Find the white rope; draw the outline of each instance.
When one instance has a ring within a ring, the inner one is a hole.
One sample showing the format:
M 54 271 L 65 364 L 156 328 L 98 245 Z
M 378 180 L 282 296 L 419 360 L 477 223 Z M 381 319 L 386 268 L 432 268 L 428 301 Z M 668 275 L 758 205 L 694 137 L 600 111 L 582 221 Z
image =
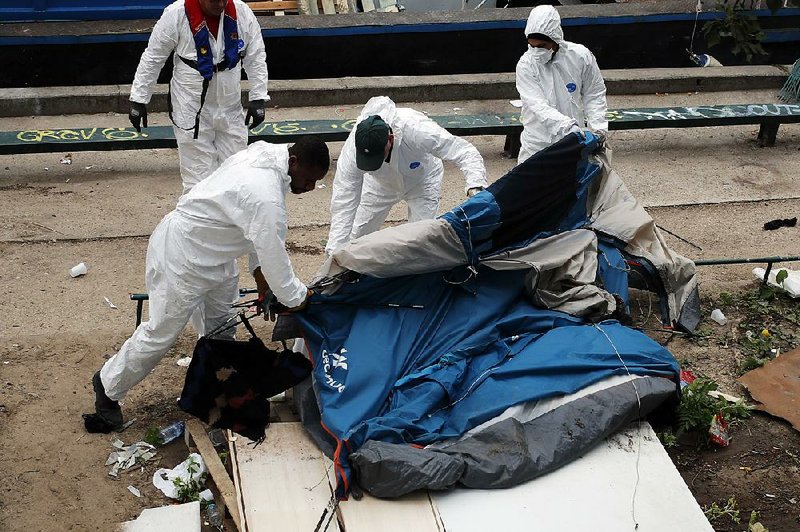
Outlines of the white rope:
M 634 530 L 638 530 L 639 526 L 636 516 L 635 502 L 640 480 L 639 464 L 641 453 L 642 432 L 641 421 L 641 399 L 634 380 L 630 380 L 632 385 L 637 399 L 638 411 L 638 447 L 636 455 L 635 471 L 636 477 L 631 503 L 631 515 L 634 526 Z M 596 324 L 592 324 L 594 328 L 601 332 L 608 341 L 629 377 L 634 378 L 619 352 L 614 343 L 605 331 Z

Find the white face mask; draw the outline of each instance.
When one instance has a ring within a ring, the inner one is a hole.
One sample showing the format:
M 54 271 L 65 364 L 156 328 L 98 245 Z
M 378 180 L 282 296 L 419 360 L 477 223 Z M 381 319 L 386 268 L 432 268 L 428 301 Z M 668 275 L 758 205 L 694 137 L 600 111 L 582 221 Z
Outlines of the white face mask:
M 549 49 L 545 48 L 537 47 L 531 47 L 531 52 L 536 62 L 543 65 L 551 60 L 553 56 L 553 51 Z

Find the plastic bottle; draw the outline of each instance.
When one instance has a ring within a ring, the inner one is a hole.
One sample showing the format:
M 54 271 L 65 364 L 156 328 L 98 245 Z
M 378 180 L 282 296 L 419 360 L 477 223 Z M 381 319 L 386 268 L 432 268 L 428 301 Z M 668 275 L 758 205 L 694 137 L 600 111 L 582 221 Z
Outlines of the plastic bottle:
M 210 501 L 206 508 L 206 513 L 209 524 L 214 527 L 221 529 L 222 525 L 222 517 L 216 504 Z
M 183 434 L 185 425 L 184 421 L 176 421 L 160 430 L 159 433 L 162 443 L 162 445 L 166 444 L 174 440 L 179 437 Z

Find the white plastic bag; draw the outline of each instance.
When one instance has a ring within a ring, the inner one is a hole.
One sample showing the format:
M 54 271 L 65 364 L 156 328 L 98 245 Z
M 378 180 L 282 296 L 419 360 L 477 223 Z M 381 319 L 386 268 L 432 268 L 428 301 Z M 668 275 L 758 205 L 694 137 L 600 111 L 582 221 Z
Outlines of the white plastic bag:
M 800 271 L 774 266 L 771 271 L 769 276 L 768 283 L 770 286 L 782 289 L 792 298 L 800 298 Z M 757 267 L 753 269 L 753 274 L 759 279 L 763 281 L 765 272 L 764 268 Z M 776 281 L 776 276 L 782 269 L 786 271 L 788 275 L 780 285 Z
M 207 470 L 202 458 L 198 453 L 191 453 L 187 459 L 179 464 L 171 470 L 163 468 L 156 471 L 153 477 L 153 485 L 167 496 L 174 499 L 179 499 L 178 493 L 178 489 L 174 482 L 175 478 L 179 478 L 185 483 L 195 482 L 198 486 L 204 484 Z M 190 464 L 192 471 L 190 474 Z

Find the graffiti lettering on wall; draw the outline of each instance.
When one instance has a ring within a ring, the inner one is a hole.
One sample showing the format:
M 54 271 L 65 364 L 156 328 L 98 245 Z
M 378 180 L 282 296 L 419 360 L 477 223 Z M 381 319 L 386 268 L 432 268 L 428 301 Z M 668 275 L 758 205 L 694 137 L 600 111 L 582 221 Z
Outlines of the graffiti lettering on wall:
M 31 130 L 21 131 L 15 136 L 18 140 L 26 142 L 58 141 L 103 140 L 133 140 L 139 138 L 147 138 L 148 134 L 145 132 L 139 133 L 130 128 L 86 128 L 82 129 L 61 129 Z
M 780 104 L 733 105 L 661 108 L 646 108 L 609 110 L 606 115 L 610 123 L 623 123 L 611 129 L 626 129 L 624 123 L 693 120 L 696 126 L 702 119 L 717 120 L 743 118 L 748 123 L 757 123 L 761 117 L 800 117 L 800 105 Z M 83 128 L 30 130 L 15 132 L 0 132 L 0 145 L 44 143 L 69 143 L 119 141 L 149 141 L 164 146 L 164 141 L 174 141 L 172 126 L 153 126 L 140 133 L 131 128 Z M 275 142 L 286 142 L 276 137 L 308 134 L 328 134 L 330 139 L 344 140 L 344 136 L 354 128 L 356 119 L 321 120 L 266 122 L 251 131 L 251 135 Z M 454 130 L 474 128 L 469 134 L 481 134 L 481 130 L 489 130 L 496 127 L 512 126 L 521 127 L 520 116 L 517 112 L 496 114 L 431 116 L 440 126 Z M 791 119 L 785 121 L 794 122 L 799 120 Z
M 625 109 L 609 110 L 605 115 L 610 122 L 652 120 L 682 120 L 704 118 L 710 119 L 725 118 L 783 116 L 800 116 L 800 106 L 787 104 L 751 104 L 749 105 L 736 105 L 685 107 L 650 109 Z

